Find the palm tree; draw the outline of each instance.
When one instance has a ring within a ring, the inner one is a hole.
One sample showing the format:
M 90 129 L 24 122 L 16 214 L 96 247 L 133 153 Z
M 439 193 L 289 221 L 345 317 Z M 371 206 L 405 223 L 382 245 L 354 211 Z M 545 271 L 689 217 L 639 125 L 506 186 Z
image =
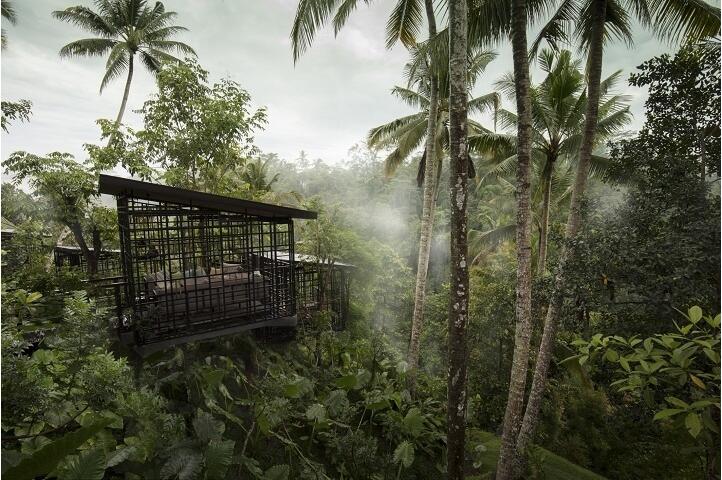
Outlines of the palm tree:
M 531 130 L 532 120 L 530 90 L 531 84 L 527 54 L 527 36 L 526 32 L 528 9 L 526 0 L 512 0 L 509 28 L 512 47 L 513 65 L 516 105 L 518 117 L 517 126 L 517 164 L 516 187 L 517 208 L 516 237 L 517 260 L 515 320 L 515 342 L 510 379 L 508 397 L 504 418 L 496 478 L 500 480 L 505 480 L 510 477 L 512 461 L 516 457 L 514 446 L 517 431 L 518 419 L 522 410 L 528 363 L 531 328 L 531 203 L 530 198 L 531 156 Z
M 668 39 L 682 38 L 693 40 L 718 35 L 720 28 L 720 9 L 703 2 L 692 2 L 684 0 L 639 0 L 625 4 L 617 0 L 562 0 L 551 20 L 543 27 L 535 47 L 544 39 L 554 45 L 574 37 L 587 52 L 587 100 L 579 151 L 577 172 L 572 192 L 565 236 L 569 240 L 574 240 L 581 226 L 581 206 L 591 166 L 592 153 L 598 126 L 602 88 L 601 78 L 604 47 L 610 39 L 616 37 L 632 43 L 630 19 L 633 15 L 643 24 L 650 25 L 658 35 Z M 574 242 L 565 242 L 562 248 L 538 354 L 530 393 L 516 445 L 517 452 L 524 452 L 528 447 L 537 423 L 542 397 L 546 387 L 548 368 L 556 335 L 559 313 L 564 299 L 562 291 L 566 280 L 566 266 L 575 253 L 565 246 Z
M 395 87 L 391 93 L 411 107 L 421 109 L 418 113 L 400 118 L 370 130 L 368 137 L 369 146 L 375 148 L 394 147 L 385 160 L 385 173 L 391 176 L 416 150 L 423 142 L 427 145 L 419 163 L 417 181 L 419 187 L 424 186 L 424 203 L 428 189 L 429 205 L 424 205 L 422 212 L 422 223 L 411 334 L 407 359 L 410 375 L 409 385 L 413 388 L 418 367 L 420 339 L 423 326 L 423 309 L 425 301 L 425 287 L 430 255 L 430 249 L 434 220 L 434 211 L 438 177 L 443 160 L 449 153 L 449 95 L 441 95 L 434 109 L 431 97 L 434 89 L 444 92 L 449 92 L 449 74 L 448 61 L 437 57 L 435 71 L 431 71 L 424 55 L 417 48 L 412 59 L 405 67 L 408 83 L 407 87 Z M 494 52 L 478 51 L 470 55 L 468 81 L 470 90 L 486 67 L 496 56 Z M 469 100 L 469 111 L 481 113 L 498 107 L 499 95 L 494 93 Z M 469 129 L 476 134 L 487 131 L 478 123 L 469 119 Z M 428 131 L 429 115 L 435 115 L 433 132 Z M 468 165 L 470 176 L 474 176 L 473 164 L 469 158 Z M 433 161 L 428 161 L 430 152 L 434 155 Z M 433 148 L 427 147 L 431 141 Z M 434 79 L 437 86 L 431 84 Z
M 2 0 L 0 3 L 0 8 L 2 17 L 14 25 L 17 21 L 17 16 L 13 4 L 8 0 Z M 4 29 L 0 32 L 0 40 L 2 49 L 6 48 L 7 44 L 7 40 L 6 35 Z
M 432 55 L 427 51 L 416 56 L 428 70 L 428 93 L 427 97 L 429 114 L 427 114 L 424 159 L 430 159 L 423 164 L 423 197 L 417 275 L 416 277 L 414 311 L 412 319 L 412 333 L 410 343 L 410 375 L 408 375 L 409 388 L 413 393 L 415 384 L 418 346 L 423 320 L 423 307 L 430 249 L 430 241 L 433 224 L 433 215 L 436 186 L 436 145 L 434 132 L 438 131 L 437 122 L 438 97 L 441 90 L 438 79 L 437 66 L 443 68 L 444 62 L 439 61 L 437 55 Z M 356 0 L 300 0 L 291 33 L 294 62 L 311 45 L 317 29 L 332 19 L 335 35 L 339 32 L 358 3 Z M 423 23 L 422 8 L 425 9 L 428 28 L 429 41 L 437 36 L 437 28 L 433 0 L 424 0 L 422 5 L 421 0 L 399 0 L 392 12 L 387 23 L 387 48 L 391 48 L 398 40 L 409 49 L 414 49 Z M 417 131 L 419 140 L 424 138 L 423 127 Z
M 580 71 L 581 62 L 572 60 L 571 51 L 542 50 L 538 57 L 539 64 L 546 77 L 540 84 L 531 88 L 532 118 L 532 157 L 539 174 L 532 195 L 533 212 L 539 234 L 538 241 L 537 274 L 542 276 L 546 269 L 549 221 L 552 199 L 552 184 L 557 166 L 561 158 L 568 167 L 572 159 L 576 159 L 580 143 L 587 96 L 583 92 L 585 75 Z M 594 145 L 600 145 L 621 130 L 631 119 L 626 96 L 609 93 L 621 76 L 621 70 L 602 81 L 601 92 L 600 118 Z M 484 132 L 469 137 L 470 148 L 482 154 L 490 155 L 497 161 L 485 176 L 510 175 L 516 162 L 516 138 L 512 135 Z M 514 90 L 513 76 L 507 74 L 496 84 L 507 97 L 513 96 Z M 498 114 L 503 129 L 516 126 L 517 119 L 516 115 L 502 108 Z M 600 155 L 592 155 L 592 173 L 606 175 L 607 159 Z M 492 239 L 502 238 L 494 230 L 485 232 L 485 237 Z M 568 188 L 555 198 L 557 202 L 567 198 L 570 192 Z M 507 231 L 506 226 L 502 226 L 500 231 Z
M 268 159 L 265 160 L 258 158 L 253 161 L 246 164 L 240 175 L 241 180 L 248 185 L 254 198 L 265 194 L 271 191 L 273 186 L 279 179 L 280 173 L 276 173 L 269 179 Z
M 466 0 L 449 0 L 449 87 L 450 215 L 450 279 L 451 287 L 448 323 L 448 355 L 447 404 L 447 467 L 449 480 L 464 479 L 466 406 L 467 348 L 466 330 L 468 319 L 469 289 L 467 231 L 468 171 L 467 122 L 468 84 L 468 48 L 467 44 L 468 26 L 467 16 L 468 10 Z
M 122 120 L 128 98 L 134 70 L 134 61 L 137 54 L 141 61 L 152 73 L 156 73 L 164 62 L 180 62 L 170 52 L 195 55 L 194 49 L 184 43 L 170 39 L 175 35 L 188 29 L 169 23 L 177 16 L 176 12 L 165 11 L 164 5 L 157 1 L 151 8 L 145 0 L 95 0 L 96 12 L 85 6 L 76 6 L 53 12 L 54 18 L 72 23 L 98 36 L 74 41 L 64 46 L 60 51 L 61 57 L 82 56 L 100 56 L 108 54 L 105 73 L 100 88 L 101 93 L 109 82 L 118 77 L 127 69 L 127 76 L 124 93 L 119 112 L 116 119 L 116 127 Z

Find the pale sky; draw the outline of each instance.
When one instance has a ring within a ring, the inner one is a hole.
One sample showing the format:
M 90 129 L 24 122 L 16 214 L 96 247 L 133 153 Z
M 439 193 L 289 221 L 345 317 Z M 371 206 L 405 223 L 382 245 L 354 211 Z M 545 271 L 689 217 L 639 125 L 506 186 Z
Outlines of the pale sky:
M 176 23 L 190 29 L 178 38 L 196 49 L 201 66 L 210 71 L 211 81 L 227 76 L 238 82 L 251 94 L 254 105 L 267 107 L 269 122 L 265 131 L 257 134 L 255 143 L 265 152 L 274 152 L 289 160 L 297 158 L 299 151 L 305 150 L 310 157 L 336 163 L 344 159 L 350 147 L 364 139 L 369 129 L 412 112 L 388 93 L 395 84 L 403 84 L 402 68 L 408 56 L 401 46 L 386 51 L 384 30 L 387 17 L 395 2 L 378 0 L 368 7 L 362 4 L 336 39 L 330 27 L 322 30 L 311 48 L 294 67 L 289 37 L 297 0 L 166 0 L 166 9 L 179 12 Z M 50 12 L 77 4 L 92 5 L 90 0 L 26 0 L 14 2 L 18 19 L 17 26 L 2 22 L 8 38 L 8 48 L 2 51 L 2 100 L 28 99 L 34 104 L 30 123 L 12 125 L 9 134 L 2 133 L 2 159 L 18 149 L 38 154 L 59 151 L 72 153 L 80 160 L 85 158 L 83 143 L 99 143 L 99 131 L 94 120 L 101 118 L 114 119 L 120 104 L 125 77 L 119 78 L 98 94 L 106 59 L 60 58 L 57 51 L 69 41 L 92 36 L 76 27 L 52 18 Z M 622 91 L 632 96 L 633 129 L 638 129 L 643 122 L 645 92 L 626 85 L 627 74 L 645 60 L 670 49 L 639 29 L 634 50 L 618 44 L 608 49 L 605 60 L 605 75 L 622 68 L 625 72 Z M 124 122 L 136 128 L 141 126 L 139 116 L 133 112 L 153 93 L 155 87 L 152 75 L 140 65 L 136 69 Z M 476 94 L 488 93 L 501 74 L 511 69 L 511 50 L 508 44 L 496 48 L 499 55 L 476 86 Z M 514 106 L 505 100 L 505 108 Z

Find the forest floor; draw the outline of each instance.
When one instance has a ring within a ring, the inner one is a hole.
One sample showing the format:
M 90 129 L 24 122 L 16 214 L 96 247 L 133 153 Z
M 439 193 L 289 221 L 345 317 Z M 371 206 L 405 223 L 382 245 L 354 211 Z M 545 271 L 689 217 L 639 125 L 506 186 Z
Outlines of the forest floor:
M 557 480 L 605 480 L 605 477 L 598 475 L 563 458 L 547 450 L 540 447 L 534 447 L 536 452 L 534 456 L 540 464 L 542 472 L 541 478 Z M 487 449 L 480 453 L 478 458 L 482 461 L 480 471 L 481 475 L 479 478 L 486 478 L 486 475 L 496 471 L 496 466 L 500 445 L 500 439 L 492 433 L 479 430 L 473 430 L 469 432 L 469 437 L 484 445 Z

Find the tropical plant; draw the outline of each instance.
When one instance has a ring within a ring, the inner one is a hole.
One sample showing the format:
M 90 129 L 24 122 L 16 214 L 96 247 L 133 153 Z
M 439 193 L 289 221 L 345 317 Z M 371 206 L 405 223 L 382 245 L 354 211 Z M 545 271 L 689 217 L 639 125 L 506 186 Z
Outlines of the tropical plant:
M 85 257 L 90 275 L 97 272 L 97 253 L 101 250 L 101 240 L 100 229 L 91 228 L 92 245 L 93 249 L 89 247 L 85 237 L 83 225 L 92 205 L 92 200 L 98 195 L 96 177 L 75 161 L 71 155 L 55 152 L 43 157 L 23 152 L 13 152 L 3 164 L 7 173 L 13 175 L 13 184 L 18 185 L 27 180 L 36 193 L 48 198 L 53 206 L 53 216 L 55 220 L 69 228 Z
M 24 122 L 29 120 L 31 113 L 32 103 L 27 100 L 20 100 L 16 102 L 4 101 L 1 102 L 2 117 L 1 118 L 1 127 L 4 132 L 8 133 L 8 128 L 11 122 L 17 120 Z
M 449 5 L 449 129 L 450 173 L 449 177 L 450 197 L 450 290 L 448 322 L 447 432 L 447 470 L 449 480 L 464 479 L 465 455 L 465 436 L 467 401 L 466 397 L 467 381 L 467 343 L 466 332 L 469 314 L 469 270 L 467 236 L 468 171 L 468 146 L 467 142 L 468 108 L 468 25 L 467 21 L 468 7 L 466 0 L 452 0 Z
M 369 146 L 376 149 L 393 148 L 384 161 L 384 170 L 387 176 L 393 175 L 401 165 L 406 162 L 426 139 L 430 104 L 430 85 L 429 78 L 436 77 L 441 92 L 449 91 L 449 65 L 448 58 L 438 60 L 438 66 L 433 73 L 423 60 L 422 51 L 417 49 L 413 52 L 411 61 L 406 64 L 407 87 L 395 86 L 390 93 L 410 107 L 420 109 L 418 113 L 399 118 L 370 130 L 367 141 Z M 443 95 L 439 100 L 436 123 L 437 127 L 433 137 L 436 147 L 436 163 L 440 169 L 444 159 L 449 156 L 449 95 Z M 470 92 L 488 66 L 497 56 L 496 52 L 476 50 L 469 55 L 468 87 Z M 468 99 L 469 112 L 473 114 L 496 113 L 500 103 L 500 96 L 497 92 Z M 490 133 L 481 123 L 470 119 L 469 124 L 470 137 Z M 418 166 L 417 183 L 420 188 L 425 180 L 425 166 L 427 162 L 424 149 Z M 473 178 L 475 168 L 470 158 L 468 167 Z
M 131 136 L 127 150 L 133 153 L 130 158 L 145 158 L 147 162 L 164 168 L 163 178 L 170 185 L 222 194 L 234 194 L 239 187 L 236 174 L 242 174 L 246 159 L 259 153 L 253 142 L 255 132 L 263 128 L 266 122 L 266 112 L 264 108 L 252 109 L 250 94 L 233 80 L 224 79 L 212 85 L 208 84 L 208 73 L 195 60 L 189 59 L 183 63 L 165 65 L 157 74 L 158 93 L 144 104 L 140 112 L 143 118 L 143 128 Z M 255 185 L 262 189 L 270 185 Z
M 602 360 L 614 365 L 616 381 L 611 384 L 620 392 L 630 392 L 656 410 L 653 421 L 672 421 L 677 427 L 686 431 L 706 447 L 703 460 L 707 465 L 706 472 L 708 478 L 714 478 L 718 471 L 720 419 L 719 411 L 720 355 L 720 315 L 706 317 L 700 307 L 692 306 L 684 316 L 686 323 L 679 325 L 675 322 L 676 331 L 645 338 L 595 335 L 589 340 L 577 339 L 571 343 L 578 353 L 564 360 L 567 364 L 572 362 L 580 366 Z
M 573 169 L 581 138 L 586 96 L 583 91 L 584 85 L 584 76 L 580 70 L 581 61 L 574 61 L 570 51 L 542 50 L 538 56 L 539 65 L 546 75 L 543 81 L 531 87 L 533 184 L 532 199 L 532 212 L 538 231 L 537 273 L 543 275 L 546 268 L 550 214 L 552 205 L 568 198 L 573 177 Z M 469 137 L 470 148 L 491 159 L 492 166 L 484 177 L 512 176 L 516 160 L 516 136 L 493 132 L 483 132 Z M 611 138 L 629 122 L 631 115 L 625 102 L 629 99 L 624 95 L 611 92 L 621 75 L 620 70 L 602 81 L 600 118 L 595 139 L 596 147 Z M 605 179 L 609 177 L 608 159 L 600 155 L 592 155 L 592 173 Z M 508 73 L 497 83 L 497 87 L 508 97 L 513 98 L 515 89 L 513 77 Z M 501 108 L 498 114 L 502 130 L 517 125 L 517 115 Z M 501 234 L 511 230 L 505 225 L 483 233 L 481 238 L 497 241 L 505 237 Z
M 515 314 L 515 344 L 508 393 L 508 399 L 502 427 L 501 445 L 496 475 L 497 480 L 507 480 L 512 474 L 512 461 L 517 458 L 514 442 L 518 428 L 518 419 L 522 410 L 527 373 L 531 330 L 531 282 L 532 278 L 531 237 L 531 191 L 532 139 L 531 80 L 527 55 L 527 27 L 528 17 L 532 15 L 532 10 L 525 0 L 512 0 L 511 4 L 505 7 L 510 10 L 511 17 L 507 26 L 512 46 L 513 68 L 516 104 L 518 116 L 517 127 L 516 228 L 517 280 Z M 495 35 L 494 30 L 483 31 L 481 35 Z
M 250 192 L 253 197 L 260 196 L 271 191 L 273 186 L 279 179 L 280 173 L 276 173 L 270 177 L 269 170 L 269 163 L 268 159 L 257 158 L 252 161 L 245 164 L 239 176 L 241 180 L 249 186 Z
M 173 36 L 188 29 L 169 23 L 177 16 L 176 12 L 166 11 L 163 3 L 157 2 L 151 7 L 146 0 L 95 0 L 96 12 L 87 6 L 76 6 L 53 12 L 54 18 L 71 23 L 98 36 L 74 41 L 61 48 L 60 53 L 61 57 L 82 56 L 99 56 L 108 55 L 105 73 L 100 86 L 100 91 L 127 69 L 127 77 L 122 101 L 116 120 L 116 127 L 121 123 L 128 99 L 134 71 L 134 62 L 137 54 L 142 63 L 151 73 L 156 74 L 164 62 L 176 63 L 181 61 L 170 53 L 175 52 L 187 55 L 195 55 L 194 50 L 183 42 L 172 40 Z
M 570 0 L 563 2 L 548 24 L 544 26 L 539 36 L 553 43 L 574 37 L 588 54 L 587 87 L 587 101 L 584 126 L 579 153 L 577 174 L 572 192 L 565 236 L 567 242 L 562 246 L 539 349 L 531 389 L 518 440 L 518 451 L 524 451 L 531 441 L 537 422 L 543 394 L 547 381 L 548 371 L 564 296 L 566 263 L 574 256 L 573 245 L 582 223 L 582 203 L 591 166 L 591 157 L 598 125 L 602 87 L 601 79 L 604 48 L 609 39 L 615 36 L 631 43 L 630 13 L 638 18 L 644 24 L 650 24 L 657 34 L 668 39 L 681 39 L 692 41 L 718 35 L 720 30 L 720 9 L 705 2 L 694 3 L 674 0 L 644 2 L 626 7 L 615 0 Z
M 0 3 L 0 9 L 2 18 L 14 25 L 17 21 L 17 17 L 14 6 L 12 2 L 8 0 L 3 0 Z M 7 37 L 4 29 L 1 30 L 0 36 L 1 48 L 3 49 L 7 47 Z
M 418 345 L 423 322 L 423 311 L 433 223 L 434 202 L 436 190 L 436 151 L 435 133 L 438 129 L 437 120 L 438 100 L 441 90 L 437 68 L 445 68 L 446 61 L 437 55 L 431 55 L 426 51 L 417 56 L 417 60 L 424 64 L 429 75 L 422 80 L 428 84 L 428 113 L 426 121 L 425 162 L 423 166 L 424 173 L 422 210 L 418 262 L 415 289 L 415 302 L 412 320 L 412 330 L 409 351 L 410 366 L 409 387 L 414 390 L 418 360 Z M 317 28 L 325 24 L 333 12 L 334 33 L 338 33 L 357 5 L 357 1 L 300 0 L 291 33 L 294 61 L 298 60 L 299 56 L 313 41 Z M 421 0 L 402 0 L 397 3 L 388 20 L 386 29 L 387 37 L 386 46 L 390 48 L 400 41 L 408 48 L 415 48 L 423 21 Z M 434 9 L 433 0 L 425 0 L 424 5 L 430 40 L 437 36 L 437 25 Z M 416 148 L 419 142 L 412 149 Z
M 385 160 L 385 171 L 387 175 L 393 174 L 423 142 L 426 146 L 419 162 L 417 177 L 417 185 L 424 188 L 424 203 L 427 191 L 431 192 L 430 205 L 424 204 L 422 212 L 419 253 L 412 328 L 407 359 L 410 370 L 409 376 L 410 386 L 414 386 L 419 359 L 419 344 L 423 323 L 423 306 L 425 302 L 426 284 L 434 219 L 434 212 L 437 184 L 444 159 L 449 154 L 449 95 L 441 95 L 434 109 L 431 102 L 433 89 L 437 88 L 441 92 L 449 92 L 449 62 L 445 54 L 434 60 L 436 67 L 431 67 L 424 54 L 417 49 L 405 69 L 408 80 L 407 87 L 396 86 L 391 92 L 409 106 L 422 109 L 419 113 L 400 118 L 370 130 L 367 143 L 373 148 L 392 147 L 392 151 Z M 469 60 L 469 91 L 496 54 L 486 51 L 476 51 Z M 498 105 L 498 94 L 489 94 L 469 100 L 469 110 L 474 113 L 482 113 L 488 110 L 494 110 Z M 469 119 L 469 128 L 474 133 L 486 131 L 479 123 Z M 435 128 L 433 135 L 429 136 L 430 112 L 435 112 L 436 118 L 431 122 Z M 474 177 L 473 162 L 468 158 L 469 176 Z M 434 160 L 429 162 L 429 152 L 434 154 Z M 430 148 L 429 142 L 435 144 Z

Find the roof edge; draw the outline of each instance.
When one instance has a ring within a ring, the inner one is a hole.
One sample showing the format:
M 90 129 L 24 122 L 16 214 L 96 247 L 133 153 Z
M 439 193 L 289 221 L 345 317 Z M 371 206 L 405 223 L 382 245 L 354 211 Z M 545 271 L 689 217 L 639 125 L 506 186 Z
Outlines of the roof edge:
M 317 212 L 297 208 L 247 200 L 181 188 L 109 175 L 101 174 L 99 180 L 99 193 L 120 196 L 125 195 L 150 200 L 163 201 L 182 205 L 206 208 L 223 211 L 248 214 L 261 217 L 276 218 L 283 218 L 316 219 L 318 216 Z

